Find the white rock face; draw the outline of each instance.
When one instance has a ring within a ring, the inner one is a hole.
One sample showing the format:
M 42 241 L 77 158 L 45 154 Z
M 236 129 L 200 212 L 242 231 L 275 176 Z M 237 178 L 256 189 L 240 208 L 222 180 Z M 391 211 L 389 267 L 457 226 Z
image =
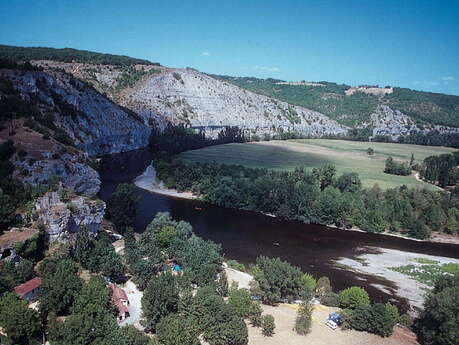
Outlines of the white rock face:
M 15 169 L 14 176 L 24 183 L 35 185 L 46 184 L 51 176 L 58 176 L 66 188 L 72 189 L 78 194 L 90 197 L 95 196 L 99 191 L 101 182 L 98 173 L 85 163 L 80 162 L 80 156 L 67 153 L 59 156 L 59 158 L 55 158 L 50 154 L 46 157 L 40 160 L 18 160 L 14 161 Z M 27 175 L 22 173 L 27 171 Z
M 80 226 L 86 226 L 89 231 L 96 234 L 100 229 L 106 206 L 104 202 L 100 200 L 93 200 L 80 196 L 75 197 L 67 202 L 62 201 L 59 192 L 48 192 L 43 197 L 36 199 L 35 208 L 39 218 L 45 226 L 50 241 L 65 241 L 66 237 L 71 233 L 79 232 Z
M 239 126 L 240 128 L 251 129 L 259 133 L 294 130 L 309 135 L 334 134 L 344 133 L 347 129 L 322 114 L 299 106 L 295 106 L 244 90 L 236 86 L 209 76 L 192 69 L 164 69 L 161 74 L 151 76 L 132 89 L 125 90 L 121 102 L 138 113 L 147 121 L 153 121 L 161 125 L 170 122 L 175 124 L 180 123 L 185 123 L 193 127 L 214 128 L 220 128 L 226 126 Z
M 434 130 L 445 133 L 459 132 L 458 128 L 443 126 L 424 126 L 421 129 L 410 117 L 398 110 L 395 110 L 388 106 L 384 105 L 378 105 L 375 111 L 371 114 L 371 118 L 369 122 L 365 123 L 362 127 L 370 126 L 373 127 L 373 136 L 383 135 L 392 137 L 392 139 L 396 139 L 400 136 L 406 136 L 413 132 L 427 133 Z
M 52 109 L 60 108 L 60 112 L 56 118 L 57 123 L 73 138 L 79 148 L 91 155 L 98 155 L 122 152 L 144 147 L 147 145 L 151 130 L 136 115 L 122 109 L 94 89 L 64 73 L 58 72 L 28 72 L 9 70 L 0 70 L 0 74 L 11 80 L 15 88 L 20 91 L 23 98 L 30 101 Z

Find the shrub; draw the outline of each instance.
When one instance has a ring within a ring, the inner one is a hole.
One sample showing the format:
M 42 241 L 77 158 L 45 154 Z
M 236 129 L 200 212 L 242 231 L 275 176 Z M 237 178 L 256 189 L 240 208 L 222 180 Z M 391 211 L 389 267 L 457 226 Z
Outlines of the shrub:
M 252 302 L 248 290 L 244 289 L 234 289 L 230 291 L 228 303 L 240 317 L 244 318 L 249 316 L 250 314 Z
M 256 327 L 260 327 L 262 323 L 262 309 L 260 303 L 254 301 L 251 305 L 248 317 L 250 322 L 252 326 Z
M 316 287 L 315 294 L 316 292 L 316 297 L 320 298 L 329 293 L 333 291 L 332 290 L 329 278 L 327 277 L 320 277 L 317 282 Z
M 303 274 L 299 268 L 291 265 L 291 264 L 278 258 L 269 258 L 261 256 L 257 258 L 254 273 L 254 279 L 259 283 L 262 293 L 261 295 L 264 302 L 270 304 L 277 303 L 281 298 L 294 299 L 298 298 L 304 286 Z
M 383 304 L 378 303 L 373 305 L 360 305 L 353 309 L 347 309 L 342 314 L 344 318 L 344 328 L 352 328 L 361 331 L 366 331 L 380 335 L 385 337 L 390 336 L 393 332 L 393 328 L 395 324 L 392 316 Z
M 339 293 L 339 300 L 341 308 L 349 308 L 353 309 L 359 306 L 368 305 L 370 301 L 368 293 L 362 288 L 353 286 L 344 290 Z
M 171 314 L 161 319 L 157 326 L 157 337 L 161 344 L 168 345 L 200 345 L 200 342 L 198 338 L 198 333 L 196 328 L 191 320 L 177 314 Z
M 217 291 L 221 297 L 226 297 L 228 296 L 229 288 L 227 276 L 225 271 L 222 271 L 219 276 L 217 282 Z
M 394 324 L 398 323 L 400 320 L 400 316 L 399 311 L 397 306 L 390 303 L 386 303 L 385 306 L 388 312 L 391 314 Z
M 267 315 L 262 316 L 261 320 L 262 334 L 265 336 L 272 336 L 274 333 L 275 328 L 275 324 L 274 317 L 271 315 L 267 314 Z
M 299 334 L 304 335 L 310 333 L 312 324 L 312 320 L 313 306 L 309 303 L 303 303 L 298 310 L 295 322 L 294 330 Z
M 339 295 L 335 293 L 331 292 L 326 294 L 320 299 L 320 300 L 323 305 L 331 307 L 339 307 L 340 303 Z
M 400 317 L 399 323 L 403 326 L 407 328 L 411 328 L 413 325 L 413 321 L 412 317 L 407 314 L 402 314 Z
M 245 272 L 246 270 L 244 264 L 240 263 L 235 260 L 228 260 L 227 263 L 228 266 L 233 269 Z
M 424 303 L 424 309 L 414 326 L 416 332 L 420 338 L 422 343 L 428 345 L 448 345 L 457 344 L 458 339 L 459 309 L 459 273 L 452 276 L 445 276 L 437 281 L 433 290 L 428 295 Z

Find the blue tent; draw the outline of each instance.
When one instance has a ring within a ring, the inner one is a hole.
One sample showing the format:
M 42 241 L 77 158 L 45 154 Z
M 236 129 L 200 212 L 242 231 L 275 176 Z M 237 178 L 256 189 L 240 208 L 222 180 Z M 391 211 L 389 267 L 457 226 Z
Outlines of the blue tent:
M 181 271 L 182 269 L 182 267 L 180 265 L 174 264 L 172 268 L 173 271 L 176 272 Z
M 328 319 L 333 321 L 338 325 L 339 325 L 343 322 L 342 317 L 341 315 L 335 312 L 334 312 L 330 314 L 329 315 Z

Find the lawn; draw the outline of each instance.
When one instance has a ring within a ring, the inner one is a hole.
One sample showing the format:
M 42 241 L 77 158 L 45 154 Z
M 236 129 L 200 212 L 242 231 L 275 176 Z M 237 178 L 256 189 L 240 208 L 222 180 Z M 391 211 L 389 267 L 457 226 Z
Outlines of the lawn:
M 452 148 L 436 147 L 404 144 L 386 143 L 376 143 L 321 139 L 301 139 L 297 140 L 256 142 L 251 143 L 218 145 L 182 153 L 179 157 L 187 161 L 196 162 L 211 162 L 229 164 L 239 164 L 250 167 L 280 170 L 291 170 L 299 166 L 310 168 L 319 167 L 327 163 L 335 164 L 338 173 L 349 172 L 358 172 L 364 187 L 371 187 L 377 183 L 381 188 L 386 189 L 402 185 L 424 187 L 435 190 L 435 186 L 416 180 L 414 176 L 402 176 L 390 175 L 383 172 L 386 158 L 390 156 L 399 161 L 409 161 L 413 152 L 416 161 L 421 162 L 425 157 L 456 151 Z M 368 147 L 373 148 L 375 153 L 369 157 L 366 152 Z

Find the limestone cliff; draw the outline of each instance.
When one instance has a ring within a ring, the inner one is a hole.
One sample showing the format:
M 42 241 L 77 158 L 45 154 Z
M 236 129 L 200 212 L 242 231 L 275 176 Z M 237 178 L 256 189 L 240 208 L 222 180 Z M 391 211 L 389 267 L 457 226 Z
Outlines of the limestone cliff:
M 6 78 L 12 82 L 14 88 L 20 92 L 22 98 L 27 102 L 34 104 L 43 112 L 49 112 L 55 115 L 56 125 L 64 129 L 75 142 L 77 147 L 91 155 L 98 155 L 122 152 L 144 147 L 148 144 L 150 130 L 137 115 L 127 110 L 124 110 L 85 83 L 74 78 L 66 73 L 49 70 L 45 72 L 35 71 L 22 71 L 3 69 L 0 73 L 0 77 Z
M 36 200 L 35 207 L 39 220 L 45 225 L 46 231 L 50 241 L 65 241 L 70 234 L 78 232 L 81 226 L 85 226 L 91 233 L 97 233 L 100 229 L 102 222 L 106 205 L 102 200 L 94 200 L 81 196 L 66 197 L 64 188 L 58 191 L 48 192 L 42 197 Z

